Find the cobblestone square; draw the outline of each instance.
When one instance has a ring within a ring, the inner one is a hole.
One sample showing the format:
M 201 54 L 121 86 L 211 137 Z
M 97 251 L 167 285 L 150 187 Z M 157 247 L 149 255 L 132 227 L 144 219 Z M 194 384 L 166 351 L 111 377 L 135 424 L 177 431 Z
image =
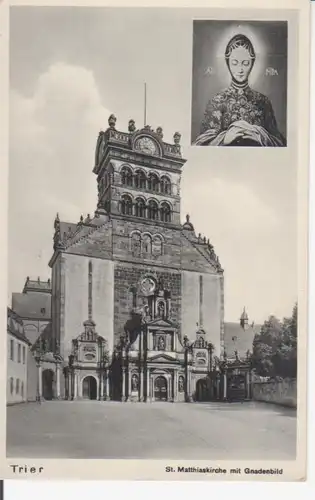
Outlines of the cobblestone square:
M 252 402 L 240 403 L 203 403 L 197 404 L 173 403 L 133 403 L 78 401 L 71 402 L 56 401 L 12 406 L 7 408 L 7 457 L 45 458 L 105 458 L 172 459 L 221 459 L 294 460 L 296 451 L 296 411 L 269 404 Z

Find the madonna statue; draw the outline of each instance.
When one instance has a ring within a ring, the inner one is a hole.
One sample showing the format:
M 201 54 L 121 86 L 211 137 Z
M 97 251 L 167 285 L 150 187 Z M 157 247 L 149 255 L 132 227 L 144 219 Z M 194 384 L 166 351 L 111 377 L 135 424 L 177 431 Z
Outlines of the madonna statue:
M 225 56 L 226 63 L 231 76 L 231 83 L 229 87 L 215 95 L 209 102 L 206 108 L 200 134 L 193 145 L 208 146 L 259 146 L 280 147 L 286 146 L 286 140 L 279 132 L 271 103 L 266 96 L 250 88 L 248 83 L 248 79 L 255 62 L 256 57 L 252 43 L 245 35 L 238 34 L 231 39 L 226 47 Z

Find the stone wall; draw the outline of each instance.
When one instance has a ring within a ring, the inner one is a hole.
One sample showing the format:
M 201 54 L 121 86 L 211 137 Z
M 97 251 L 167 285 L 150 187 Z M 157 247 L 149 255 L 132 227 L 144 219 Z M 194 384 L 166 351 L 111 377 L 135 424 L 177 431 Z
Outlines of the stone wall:
M 116 342 L 124 332 L 124 327 L 128 319 L 130 319 L 130 313 L 133 306 L 132 301 L 132 294 L 131 290 L 134 286 L 137 290 L 137 307 L 140 307 L 146 303 L 145 299 L 142 295 L 140 287 L 141 281 L 147 275 L 153 276 L 158 283 L 161 278 L 166 289 L 170 291 L 171 295 L 171 320 L 180 325 L 181 321 L 181 275 L 180 271 L 164 269 L 157 267 L 141 265 L 137 266 L 133 264 L 115 262 L 115 268 L 114 281 L 115 285 L 114 296 L 114 330 Z
M 281 381 L 272 380 L 266 381 L 254 381 L 252 390 L 253 400 L 268 402 L 290 407 L 296 408 L 297 404 L 297 383 L 295 379 L 285 379 Z

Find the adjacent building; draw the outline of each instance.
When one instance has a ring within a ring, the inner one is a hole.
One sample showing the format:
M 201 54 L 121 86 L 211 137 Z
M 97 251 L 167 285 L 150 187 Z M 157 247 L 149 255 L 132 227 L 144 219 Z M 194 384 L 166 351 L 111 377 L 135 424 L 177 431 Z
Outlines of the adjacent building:
M 19 316 L 9 307 L 7 310 L 7 400 L 8 404 L 21 403 L 27 401 L 28 379 L 27 375 L 29 355 L 29 349 L 31 344 L 25 335 L 23 324 L 23 322 Z

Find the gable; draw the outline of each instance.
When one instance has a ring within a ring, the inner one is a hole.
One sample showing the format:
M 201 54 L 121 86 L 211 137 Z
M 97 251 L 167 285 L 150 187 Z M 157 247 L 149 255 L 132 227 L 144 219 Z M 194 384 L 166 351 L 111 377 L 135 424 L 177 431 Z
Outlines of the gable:
M 184 270 L 193 270 L 193 271 L 217 273 L 216 264 L 211 262 L 210 256 L 207 254 L 206 250 L 207 249 L 203 250 L 202 245 L 195 244 L 191 241 L 182 233 L 181 240 L 181 268 Z
M 154 327 L 163 329 L 164 328 L 172 328 L 174 329 L 175 327 L 174 323 L 168 320 L 160 318 L 157 318 L 147 323 L 148 327 Z
M 98 258 L 110 259 L 112 256 L 112 233 L 110 225 L 107 223 L 97 228 L 93 228 L 81 235 L 80 234 L 69 244 L 64 252 L 79 255 L 83 255 Z
M 176 360 L 176 356 L 173 357 L 166 354 L 158 354 L 148 358 L 148 361 L 153 361 L 158 363 L 158 362 L 162 363 L 169 362 L 175 362 Z

